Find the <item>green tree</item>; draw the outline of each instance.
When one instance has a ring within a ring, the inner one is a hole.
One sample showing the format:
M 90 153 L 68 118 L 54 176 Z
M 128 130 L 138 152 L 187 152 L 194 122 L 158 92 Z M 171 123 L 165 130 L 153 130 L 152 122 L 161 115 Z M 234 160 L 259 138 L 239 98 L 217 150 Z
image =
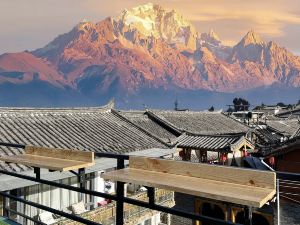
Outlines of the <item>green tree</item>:
M 214 107 L 212 105 L 208 110 L 208 111 L 213 112 L 214 111 Z
M 248 111 L 249 109 L 250 104 L 246 99 L 242 98 L 238 97 L 240 98 L 234 98 L 233 102 L 235 111 Z
M 286 106 L 283 102 L 279 102 L 278 104 L 277 102 L 277 106 L 281 107 L 285 107 Z

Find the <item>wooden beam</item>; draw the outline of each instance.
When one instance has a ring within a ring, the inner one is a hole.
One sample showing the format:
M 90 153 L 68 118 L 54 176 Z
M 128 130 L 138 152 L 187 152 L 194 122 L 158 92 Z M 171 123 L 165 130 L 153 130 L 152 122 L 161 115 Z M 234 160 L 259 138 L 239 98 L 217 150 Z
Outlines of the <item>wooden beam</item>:
M 87 152 L 75 150 L 66 149 L 52 148 L 41 147 L 31 146 L 26 146 L 25 149 L 25 153 L 29 155 L 42 156 L 54 158 L 65 159 L 69 160 L 85 162 L 92 163 L 94 162 L 94 152 Z
M 139 157 L 135 156 L 129 156 L 129 167 L 132 168 L 142 170 L 159 172 L 163 173 L 194 177 L 212 180 L 225 182 L 244 185 L 256 187 L 275 189 L 276 185 L 276 175 L 274 172 L 270 172 L 248 169 L 238 168 L 226 166 L 219 166 L 199 163 L 183 162 L 181 161 L 165 160 L 154 158 Z
M 43 168 L 55 171 L 67 171 L 80 169 L 84 168 L 89 167 L 95 164 L 94 159 L 94 152 L 85 152 L 66 149 L 60 149 L 29 146 L 25 146 L 25 154 L 16 155 L 12 156 L 1 156 L 0 160 L 9 163 L 16 163 L 39 168 Z
M 94 163 L 91 163 L 79 161 L 70 160 L 55 158 L 42 156 L 23 154 L 22 155 L 8 156 L 2 156 L 1 155 L 0 160 L 9 163 L 16 163 L 28 166 L 47 169 L 55 171 L 65 171 L 76 170 L 81 168 L 85 168 L 94 165 Z
M 219 181 L 195 177 L 172 174 L 132 168 L 125 168 L 127 169 L 117 170 L 100 175 L 105 179 L 130 183 L 136 183 L 144 186 L 160 188 L 174 191 L 215 200 L 256 207 L 261 207 L 273 197 L 276 192 L 275 189 L 264 188 Z

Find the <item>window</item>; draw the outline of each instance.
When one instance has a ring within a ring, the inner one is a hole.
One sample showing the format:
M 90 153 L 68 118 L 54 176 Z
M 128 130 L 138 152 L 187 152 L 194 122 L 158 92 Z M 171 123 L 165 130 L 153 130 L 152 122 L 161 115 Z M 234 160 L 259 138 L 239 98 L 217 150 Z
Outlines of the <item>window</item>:
M 24 213 L 24 204 L 11 199 L 9 199 L 9 204 L 8 208 L 12 210 L 17 212 Z M 24 198 L 24 190 L 22 189 L 13 189 L 15 190 L 11 190 L 10 193 L 11 194 L 18 197 Z M 24 219 L 13 212 L 11 211 L 9 214 L 11 219 L 12 219 L 18 222 L 18 223 L 22 223 L 23 220 Z

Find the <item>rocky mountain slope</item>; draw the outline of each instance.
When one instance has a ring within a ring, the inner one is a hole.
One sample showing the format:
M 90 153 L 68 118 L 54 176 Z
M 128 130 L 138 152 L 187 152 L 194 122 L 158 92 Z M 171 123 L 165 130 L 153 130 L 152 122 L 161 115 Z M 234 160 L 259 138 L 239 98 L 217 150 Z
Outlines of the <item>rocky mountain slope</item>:
M 149 3 L 129 10 L 125 10 L 118 16 L 114 18 L 110 17 L 98 23 L 86 22 L 81 22 L 69 32 L 59 36 L 47 45 L 30 53 L 3 54 L 0 58 L 0 83 L 8 83 L 17 84 L 40 80 L 61 89 L 74 90 L 84 96 L 97 98 L 119 96 L 125 99 L 143 94 L 143 90 L 163 90 L 167 91 L 182 90 L 191 91 L 204 90 L 212 92 L 221 92 L 232 93 L 251 90 L 256 88 L 274 85 L 285 87 L 300 87 L 300 58 L 273 42 L 267 43 L 253 31 L 249 31 L 238 44 L 232 47 L 224 46 L 214 31 L 207 33 L 198 33 L 194 26 L 174 10 L 168 11 L 160 6 Z

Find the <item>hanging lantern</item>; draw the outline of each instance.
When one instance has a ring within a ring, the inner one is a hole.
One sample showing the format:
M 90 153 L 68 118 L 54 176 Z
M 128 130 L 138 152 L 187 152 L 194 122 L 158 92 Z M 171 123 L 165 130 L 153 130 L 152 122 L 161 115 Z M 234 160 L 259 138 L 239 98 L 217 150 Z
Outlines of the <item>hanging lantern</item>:
M 273 156 L 268 159 L 269 160 L 269 164 L 272 166 L 276 165 L 275 164 L 275 158 Z
M 226 153 L 222 153 L 220 159 L 222 162 L 226 162 L 227 158 L 227 154 Z

